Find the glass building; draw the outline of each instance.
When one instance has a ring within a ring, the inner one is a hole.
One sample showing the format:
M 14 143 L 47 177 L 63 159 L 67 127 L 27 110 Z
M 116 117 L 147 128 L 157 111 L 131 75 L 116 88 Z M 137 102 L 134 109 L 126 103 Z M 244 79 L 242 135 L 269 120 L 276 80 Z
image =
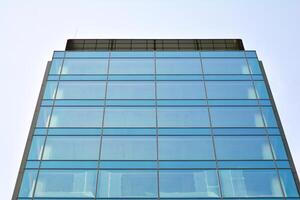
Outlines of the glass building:
M 65 51 L 55 51 L 52 60 L 48 62 L 44 78 L 14 192 L 13 199 L 127 199 L 175 199 L 179 200 L 188 199 L 299 199 L 299 182 L 263 67 L 255 51 L 245 50 L 242 41 L 238 39 L 168 40 L 82 40 L 68 40 Z

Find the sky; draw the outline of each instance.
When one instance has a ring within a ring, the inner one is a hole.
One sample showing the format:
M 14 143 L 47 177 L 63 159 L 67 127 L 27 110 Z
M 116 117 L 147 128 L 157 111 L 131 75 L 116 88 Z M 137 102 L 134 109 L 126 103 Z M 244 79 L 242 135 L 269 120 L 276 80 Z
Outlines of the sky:
M 263 61 L 265 68 L 288 141 L 297 169 L 300 173 L 300 134 L 297 130 L 300 116 L 300 81 L 298 73 L 300 72 L 300 27 L 299 23 L 300 15 L 300 0 L 251 0 L 247 1 L 235 0 L 93 0 L 86 1 L 82 0 L 63 1 L 59 0 L 43 1 L 28 0 L 24 1 L 8 0 L 0 0 L 0 88 L 2 92 L 0 103 L 1 108 L 0 117 L 1 124 L 0 137 L 0 189 L 1 199 L 10 199 L 13 191 L 30 126 L 47 62 L 51 57 L 54 50 L 64 50 L 67 39 L 74 38 L 168 38 L 242 38 L 246 50 L 257 50 L 259 58 Z

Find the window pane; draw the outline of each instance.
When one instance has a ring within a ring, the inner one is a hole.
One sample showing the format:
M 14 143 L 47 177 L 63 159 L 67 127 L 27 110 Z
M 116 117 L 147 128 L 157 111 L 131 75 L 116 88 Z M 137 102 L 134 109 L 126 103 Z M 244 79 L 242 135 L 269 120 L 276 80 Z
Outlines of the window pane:
M 137 171 L 129 170 L 101 170 L 100 174 L 98 186 L 98 197 L 109 198 L 133 197 L 141 198 L 144 197 L 157 197 L 157 175 L 156 171 L 136 170 Z
M 87 198 L 90 197 L 95 197 L 96 180 L 96 176 L 97 172 L 93 170 L 41 170 L 39 175 L 36 187 L 35 197 L 83 197 Z
M 34 186 L 36 181 L 37 171 L 38 170 L 25 170 L 22 180 L 21 187 L 19 193 L 19 197 L 31 197 L 33 196 Z
M 158 82 L 157 83 L 157 93 L 158 99 L 203 99 L 205 98 L 205 94 L 204 85 L 202 81 L 160 81 Z
M 215 141 L 217 158 L 221 160 L 233 160 L 262 159 L 272 159 L 272 154 L 270 146 L 268 140 L 266 136 L 215 136 Z
M 49 123 L 50 119 L 50 115 L 51 113 L 52 107 L 40 107 L 40 109 L 37 121 L 36 127 L 47 127 Z
M 156 137 L 154 136 L 104 136 L 102 140 L 101 159 L 104 160 L 156 160 Z
M 105 82 L 93 81 L 60 81 L 56 97 L 56 99 L 104 99 L 105 89 Z
M 262 81 L 254 81 L 258 96 L 258 98 L 263 99 L 268 99 L 269 97 L 267 89 L 264 82 Z
M 108 60 L 104 59 L 65 59 L 64 62 L 62 72 L 62 74 L 106 74 L 107 72 Z
M 220 173 L 222 188 L 224 197 L 282 197 L 282 194 L 279 181 L 277 174 L 275 170 L 221 170 Z
M 55 107 L 52 114 L 50 126 L 53 127 L 101 127 L 103 110 L 102 108 L 94 107 Z
M 180 170 L 182 171 L 176 170 L 173 171 L 169 170 L 160 170 L 160 197 L 176 197 L 174 198 L 181 197 L 181 198 L 188 197 L 219 197 L 219 192 L 217 176 L 215 171 L 211 170 Z
M 51 68 L 49 74 L 60 74 L 62 64 L 63 60 L 64 59 L 53 59 L 51 63 Z
M 107 107 L 105 113 L 105 117 L 104 126 L 107 127 L 154 127 L 156 124 L 155 108 L 147 107 L 139 107 L 135 108 L 129 107 Z
M 261 72 L 258 60 L 256 59 L 258 58 L 248 58 L 247 61 L 248 59 L 248 63 L 252 74 L 261 74 Z
M 295 182 L 292 174 L 290 170 L 279 170 L 280 177 L 284 192 L 286 197 L 299 197 L 299 196 Z
M 111 74 L 154 74 L 154 59 L 111 59 L 110 63 L 109 72 Z
M 108 84 L 107 99 L 154 99 L 155 97 L 155 86 L 154 82 L 150 81 L 109 81 Z
M 158 143 L 159 141 L 159 159 L 164 160 L 209 160 L 214 159 L 213 149 L 211 137 L 209 136 L 159 136 Z
M 156 73 L 159 74 L 202 74 L 201 64 L 200 59 L 157 59 L 156 62 Z
M 45 136 L 34 136 L 32 140 L 32 141 L 29 154 L 28 159 L 31 160 L 37 160 L 41 159 L 41 157 L 43 149 L 44 144 Z
M 208 112 L 207 108 L 197 107 L 158 107 L 158 125 L 161 127 L 208 127 L 209 125 Z
M 252 82 L 248 81 L 206 81 L 207 93 L 209 99 L 256 99 L 256 94 Z
M 47 139 L 43 156 L 44 161 L 45 160 L 98 160 L 99 149 L 100 143 L 100 137 L 94 136 L 48 136 Z
M 202 59 L 202 61 L 205 75 L 206 74 L 248 74 L 250 73 L 248 67 L 246 60 L 247 59 L 237 59 L 239 58 L 234 59 L 228 58 L 224 59 L 220 59 L 214 58 L 216 59 Z
M 43 99 L 53 99 L 55 98 L 55 94 L 57 86 L 58 81 L 57 83 L 57 81 L 48 81 L 46 85 L 45 91 L 44 94 Z
M 287 159 L 287 156 L 285 150 L 284 145 L 282 141 L 281 136 L 270 136 L 270 141 L 272 146 L 273 154 L 274 152 L 275 159 Z
M 260 109 L 257 107 L 211 107 L 210 112 L 211 112 L 212 122 L 213 126 L 218 127 L 263 127 L 264 125 L 263 119 L 261 115 Z
M 274 114 L 272 107 L 262 107 L 261 109 L 263 114 L 264 120 L 267 127 L 277 127 L 277 122 L 275 121 L 277 121 Z

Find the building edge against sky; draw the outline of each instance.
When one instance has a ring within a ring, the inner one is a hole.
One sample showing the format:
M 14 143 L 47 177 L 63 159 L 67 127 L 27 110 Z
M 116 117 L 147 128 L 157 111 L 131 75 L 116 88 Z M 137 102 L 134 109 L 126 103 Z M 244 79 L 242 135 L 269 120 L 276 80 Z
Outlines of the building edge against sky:
M 180 51 L 183 52 L 193 51 L 214 52 L 220 52 L 219 57 L 231 57 L 224 54 L 231 52 L 235 55 L 235 52 L 241 52 L 247 57 L 242 41 L 239 39 L 197 39 L 193 40 L 189 39 L 181 39 L 177 40 L 173 39 L 132 39 L 115 39 L 72 39 L 67 42 L 66 51 L 56 51 L 53 56 L 53 59 L 62 59 L 66 58 L 66 52 L 73 52 L 73 56 L 78 52 L 78 53 L 75 57 L 81 58 L 80 52 L 92 52 L 99 51 L 114 52 L 120 51 L 133 52 L 137 51 L 172 52 Z M 42 156 L 37 161 L 33 161 L 29 163 L 28 158 L 32 144 L 33 138 L 35 135 L 36 124 L 38 123 L 39 114 L 42 106 L 47 104 L 43 98 L 46 88 L 47 80 L 49 81 L 49 75 L 53 60 L 48 62 L 35 111 L 21 164 L 15 188 L 12 199 L 34 199 L 34 193 L 29 197 L 18 197 L 22 183 L 25 169 L 38 169 L 35 182 L 37 181 L 39 172 L 42 168 Z M 260 68 L 263 79 L 265 83 L 271 104 L 270 107 L 272 107 L 275 115 L 276 122 L 280 131 L 280 136 L 284 144 L 284 148 L 286 153 L 292 174 L 299 194 L 300 187 L 299 181 L 292 157 L 288 145 L 279 116 L 261 60 L 259 62 Z M 42 147 L 42 155 L 44 152 L 45 146 L 49 130 L 47 133 L 42 137 L 45 137 Z M 225 198 L 224 193 L 220 188 L 219 198 Z M 155 97 L 155 102 L 156 112 L 157 114 L 157 97 Z M 107 90 L 108 74 L 107 79 L 102 81 L 106 82 L 106 94 Z M 54 100 L 49 103 L 55 108 Z M 37 183 L 34 183 L 34 188 L 33 193 L 35 192 Z M 247 51 L 251 54 L 256 54 L 255 51 Z M 86 57 L 87 58 L 94 58 L 94 54 Z M 216 170 L 221 170 L 222 168 L 217 165 Z M 251 80 L 253 81 L 255 75 L 251 75 Z M 282 198 L 286 199 L 290 197 L 284 195 Z M 102 128 L 103 129 L 104 114 L 103 113 Z M 298 195 L 290 198 L 298 199 Z M 155 70 L 155 82 L 157 81 L 156 72 Z M 221 187 L 221 181 L 219 180 L 218 186 Z M 207 97 L 207 107 L 210 107 Z M 103 132 L 102 130 L 101 137 L 101 141 L 102 143 Z M 278 169 L 279 168 L 276 163 L 274 168 Z M 99 181 L 98 174 L 97 175 L 97 185 Z M 260 169 L 268 169 L 268 167 L 263 167 Z M 56 81 L 61 81 L 60 76 Z M 261 106 L 261 102 L 259 102 L 257 106 Z M 233 198 L 244 198 L 242 197 L 230 197 Z M 158 129 L 157 122 L 155 129 Z M 283 187 L 281 181 L 280 182 L 281 188 Z M 157 198 L 164 198 L 163 195 Z M 179 54 L 175 56 L 181 58 Z M 203 82 L 207 80 L 204 77 Z M 107 106 L 105 102 L 103 107 Z M 243 167 L 238 167 L 239 169 L 243 169 Z M 99 172 L 99 164 L 97 168 Z M 56 90 L 59 88 L 56 85 Z M 53 113 L 53 107 L 51 113 Z M 211 125 L 210 128 L 214 128 Z M 245 169 L 249 169 L 247 166 Z M 123 197 L 128 199 L 129 197 Z M 41 198 L 37 196 L 36 198 Z M 93 198 L 98 198 L 98 196 Z

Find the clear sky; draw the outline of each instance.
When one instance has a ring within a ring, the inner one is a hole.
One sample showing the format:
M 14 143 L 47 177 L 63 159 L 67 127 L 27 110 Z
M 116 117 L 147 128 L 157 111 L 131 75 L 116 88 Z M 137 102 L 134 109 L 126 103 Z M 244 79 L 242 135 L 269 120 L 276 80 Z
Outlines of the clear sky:
M 242 38 L 247 50 L 257 50 L 258 56 L 264 63 L 271 87 L 297 168 L 300 173 L 300 135 L 298 128 L 300 113 L 299 77 L 300 67 L 300 10 L 300 0 L 243 0 L 111 0 L 104 1 L 98 0 L 81 1 L 77 0 L 69 1 L 54 0 L 48 1 L 18 0 L 0 0 L 0 69 L 1 105 L 0 156 L 0 189 L 1 199 L 10 199 L 12 194 L 38 96 L 47 61 L 49 61 L 54 50 L 63 50 L 68 38 Z

